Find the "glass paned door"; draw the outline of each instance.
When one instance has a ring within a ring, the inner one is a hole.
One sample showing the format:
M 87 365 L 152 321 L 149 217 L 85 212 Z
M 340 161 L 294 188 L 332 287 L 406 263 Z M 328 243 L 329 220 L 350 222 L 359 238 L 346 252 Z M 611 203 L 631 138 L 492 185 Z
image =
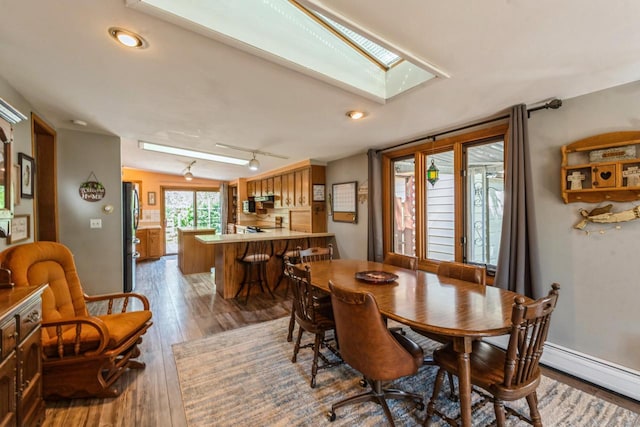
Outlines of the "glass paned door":
M 220 193 L 216 191 L 189 189 L 164 189 L 165 238 L 165 254 L 176 254 L 178 251 L 178 228 L 192 228 L 197 226 L 199 228 L 216 229 L 216 233 L 220 233 L 221 229 L 220 212 L 221 214 L 220 197 Z

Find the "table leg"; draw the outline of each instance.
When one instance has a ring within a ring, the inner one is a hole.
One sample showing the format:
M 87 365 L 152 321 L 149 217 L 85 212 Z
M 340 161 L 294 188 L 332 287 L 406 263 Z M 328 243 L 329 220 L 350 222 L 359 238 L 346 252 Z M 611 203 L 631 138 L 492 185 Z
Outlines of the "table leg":
M 456 338 L 454 341 L 454 348 L 458 354 L 459 391 L 461 416 L 461 426 L 466 427 L 471 427 L 471 392 L 470 369 L 470 356 L 472 345 L 472 340 L 465 338 Z

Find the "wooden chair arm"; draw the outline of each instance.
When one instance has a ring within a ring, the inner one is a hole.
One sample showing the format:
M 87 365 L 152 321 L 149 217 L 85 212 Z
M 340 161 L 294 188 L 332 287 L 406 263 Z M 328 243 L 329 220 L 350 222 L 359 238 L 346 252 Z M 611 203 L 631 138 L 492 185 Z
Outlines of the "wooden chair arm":
M 41 325 L 44 328 L 56 328 L 58 358 L 62 359 L 65 356 L 64 351 L 64 344 L 62 327 L 66 325 L 75 325 L 74 352 L 74 356 L 80 355 L 81 337 L 82 325 L 88 325 L 96 330 L 98 334 L 100 343 L 97 349 L 84 352 L 83 356 L 91 357 L 103 353 L 109 341 L 110 337 L 108 329 L 102 320 L 96 317 L 77 317 L 69 319 L 52 321 L 43 321 Z
M 112 314 L 113 302 L 118 299 L 124 299 L 124 301 L 121 312 L 125 313 L 128 306 L 129 298 L 134 298 L 139 300 L 142 302 L 144 310 L 149 310 L 150 306 L 148 299 L 143 295 L 135 293 L 116 293 L 112 294 L 100 295 L 95 296 L 91 296 L 84 294 L 85 302 L 95 302 L 109 300 L 108 310 L 107 314 Z

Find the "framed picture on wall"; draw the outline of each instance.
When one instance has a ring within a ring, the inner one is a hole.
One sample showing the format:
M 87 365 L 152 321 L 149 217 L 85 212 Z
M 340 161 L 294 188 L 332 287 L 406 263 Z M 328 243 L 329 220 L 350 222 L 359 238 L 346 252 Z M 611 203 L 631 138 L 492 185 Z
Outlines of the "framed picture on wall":
M 26 240 L 30 238 L 30 215 L 15 215 L 11 222 L 11 232 L 8 237 L 7 243 L 11 244 Z
M 156 192 L 148 192 L 148 202 L 147 204 L 151 206 L 156 205 Z
M 18 156 L 20 171 L 20 192 L 21 198 L 30 199 L 34 197 L 34 189 L 35 185 L 34 181 L 35 171 L 35 159 L 23 153 L 19 153 Z

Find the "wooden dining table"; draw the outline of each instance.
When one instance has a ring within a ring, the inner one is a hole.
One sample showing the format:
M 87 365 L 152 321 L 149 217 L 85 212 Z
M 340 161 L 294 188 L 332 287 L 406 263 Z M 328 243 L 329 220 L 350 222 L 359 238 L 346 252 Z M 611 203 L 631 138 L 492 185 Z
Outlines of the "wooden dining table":
M 479 338 L 509 334 L 511 326 L 511 315 L 514 299 L 518 294 L 503 289 L 442 277 L 433 273 L 405 269 L 386 264 L 360 260 L 341 259 L 329 261 L 310 262 L 312 285 L 329 292 L 329 280 L 341 287 L 357 291 L 367 291 L 374 295 L 381 313 L 386 317 L 422 331 L 448 336 L 452 339 L 454 349 L 458 355 L 461 420 L 463 427 L 471 426 L 471 402 L 470 357 L 473 341 Z M 383 271 L 397 275 L 397 279 L 388 283 L 371 283 L 356 279 L 356 273 L 364 271 Z

